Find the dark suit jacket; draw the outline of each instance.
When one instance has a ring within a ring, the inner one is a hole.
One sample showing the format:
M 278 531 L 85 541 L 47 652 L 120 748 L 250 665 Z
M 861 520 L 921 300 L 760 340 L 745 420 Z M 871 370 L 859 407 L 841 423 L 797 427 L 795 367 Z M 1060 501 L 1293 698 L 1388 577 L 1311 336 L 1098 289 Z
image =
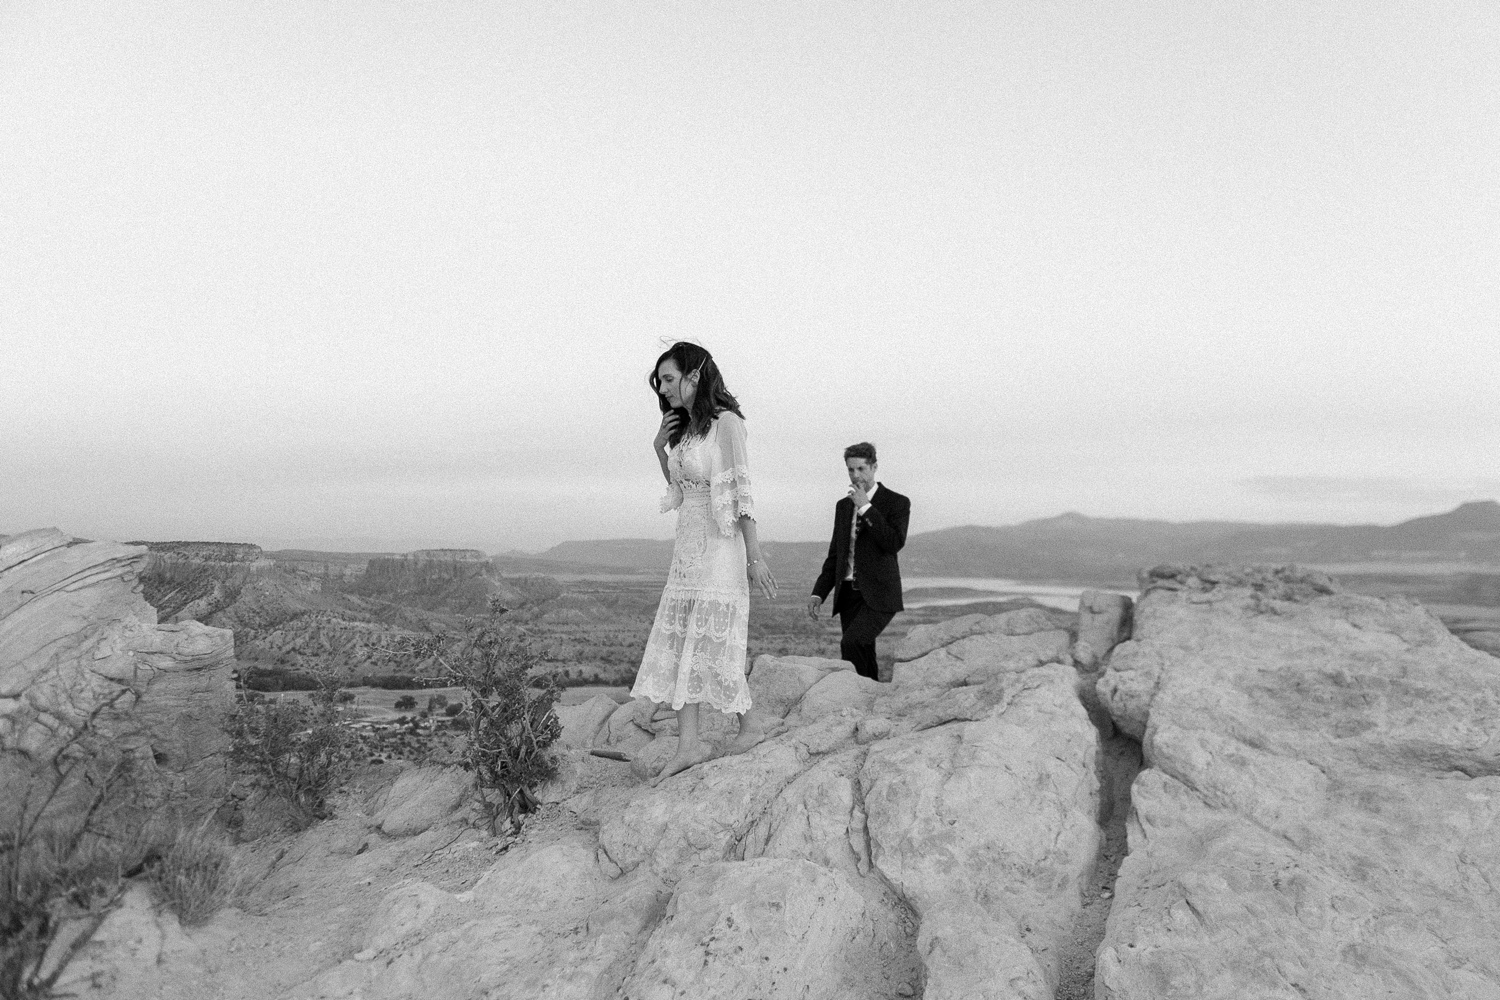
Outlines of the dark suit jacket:
M 861 518 L 855 552 L 855 581 L 866 604 L 876 611 L 894 613 L 903 610 L 902 591 L 897 554 L 905 544 L 910 514 L 910 500 L 881 484 L 871 499 L 871 507 Z M 853 501 L 846 497 L 838 501 L 835 512 L 835 524 L 828 554 L 812 593 L 821 599 L 826 599 L 830 591 L 835 591 L 835 608 L 838 597 L 836 590 L 843 583 L 847 570 L 851 520 L 854 515 Z

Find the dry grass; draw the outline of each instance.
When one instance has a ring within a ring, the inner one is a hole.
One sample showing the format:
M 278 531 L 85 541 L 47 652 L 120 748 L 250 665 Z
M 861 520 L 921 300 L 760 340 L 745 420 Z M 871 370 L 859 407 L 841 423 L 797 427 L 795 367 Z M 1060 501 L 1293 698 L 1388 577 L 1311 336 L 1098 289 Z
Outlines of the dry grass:
M 151 872 L 151 880 L 159 902 L 177 915 L 183 926 L 193 926 L 205 923 L 224 905 L 231 895 L 234 887 L 231 850 L 224 838 L 201 827 L 180 830 Z

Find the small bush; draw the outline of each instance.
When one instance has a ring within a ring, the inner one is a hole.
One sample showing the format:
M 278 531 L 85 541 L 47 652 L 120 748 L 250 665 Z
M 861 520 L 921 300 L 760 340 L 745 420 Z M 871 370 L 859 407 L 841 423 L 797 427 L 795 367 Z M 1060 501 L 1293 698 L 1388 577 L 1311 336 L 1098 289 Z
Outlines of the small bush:
M 339 725 L 337 710 L 330 704 L 307 705 L 297 700 L 242 703 L 226 719 L 231 739 L 230 760 L 259 787 L 282 798 L 292 808 L 302 829 L 329 815 L 327 800 L 349 770 L 355 745 L 349 734 Z
M 464 705 L 461 703 L 452 703 L 447 705 L 443 713 L 450 718 L 457 716 L 464 711 Z
M 469 623 L 467 638 L 451 657 L 443 657 L 453 679 L 467 690 L 467 737 L 459 763 L 473 774 L 492 834 L 503 819 L 514 828 L 520 825 L 520 817 L 538 806 L 532 790 L 556 775 L 556 762 L 548 750 L 561 733 L 561 726 L 553 708 L 560 690 L 551 675 L 539 670 L 540 657 L 524 630 L 501 624 L 502 607 L 492 601 L 489 617 Z
M 394 709 L 398 711 L 411 711 L 416 709 L 417 701 L 415 697 L 410 695 L 404 695 L 396 699 L 394 705 Z
M 437 694 L 429 697 L 427 704 L 427 710 L 430 714 L 434 714 L 448 705 L 448 700 L 446 696 L 441 694 Z
M 179 831 L 151 872 L 151 881 L 158 900 L 177 915 L 183 925 L 192 926 L 206 922 L 227 900 L 232 888 L 230 849 L 224 840 L 201 827 Z

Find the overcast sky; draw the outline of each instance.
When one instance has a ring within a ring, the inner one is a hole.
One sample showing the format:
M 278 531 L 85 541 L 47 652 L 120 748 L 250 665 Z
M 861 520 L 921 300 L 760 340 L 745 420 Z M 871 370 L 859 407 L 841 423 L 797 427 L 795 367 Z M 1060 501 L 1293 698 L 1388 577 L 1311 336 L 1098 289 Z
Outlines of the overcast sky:
M 1492 2 L 1184 3 L 248 3 L 116 4 L 7 0 L 0 16 L 0 533 L 53 525 L 87 537 L 220 539 L 358 549 L 442 545 L 535 550 L 568 538 L 671 536 L 650 442 L 660 417 L 644 379 L 665 340 L 690 337 L 713 351 L 746 412 L 763 538 L 825 539 L 843 486 L 841 448 L 863 438 L 879 446 L 881 479 L 913 499 L 912 531 L 1058 515 L 1392 522 L 1500 493 L 1500 6 Z

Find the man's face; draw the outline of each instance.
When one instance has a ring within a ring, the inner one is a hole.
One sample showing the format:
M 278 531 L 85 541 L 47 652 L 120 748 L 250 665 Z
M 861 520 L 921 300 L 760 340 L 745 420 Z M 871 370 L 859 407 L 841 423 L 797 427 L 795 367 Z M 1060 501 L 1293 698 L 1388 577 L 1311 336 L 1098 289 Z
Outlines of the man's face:
M 867 493 L 875 485 L 877 464 L 856 456 L 845 460 L 846 467 L 851 485 L 859 488 Z

